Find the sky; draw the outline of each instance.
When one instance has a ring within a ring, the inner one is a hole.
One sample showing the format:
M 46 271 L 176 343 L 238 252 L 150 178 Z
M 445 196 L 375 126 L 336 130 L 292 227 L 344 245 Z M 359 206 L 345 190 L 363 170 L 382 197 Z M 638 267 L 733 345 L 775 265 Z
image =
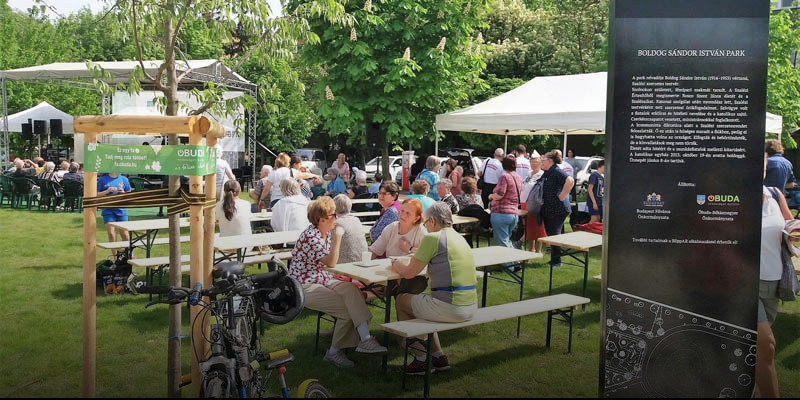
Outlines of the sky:
M 58 13 L 65 16 L 74 13 L 87 5 L 95 14 L 102 11 L 106 3 L 101 0 L 46 0 L 45 3 L 56 9 Z M 9 0 L 9 5 L 13 8 L 24 12 L 34 4 L 34 0 Z M 267 0 L 274 12 L 281 9 L 279 0 Z M 48 10 L 48 14 L 53 18 L 58 16 L 52 10 Z

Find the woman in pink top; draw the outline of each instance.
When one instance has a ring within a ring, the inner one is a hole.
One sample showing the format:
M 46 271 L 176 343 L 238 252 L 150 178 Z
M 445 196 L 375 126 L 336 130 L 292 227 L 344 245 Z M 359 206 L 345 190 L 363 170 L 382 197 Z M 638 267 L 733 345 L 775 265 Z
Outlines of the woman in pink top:
M 522 185 L 521 179 L 516 172 L 516 162 L 514 157 L 510 155 L 502 160 L 503 171 L 493 192 L 489 197 L 491 201 L 491 222 L 494 240 L 498 245 L 511 248 L 513 245 L 510 238 L 513 230 L 516 226 L 518 222 L 518 211 L 520 203 L 520 192 Z
M 334 164 L 334 168 L 338 170 L 340 179 L 341 178 L 344 180 L 346 184 L 350 182 L 350 169 L 349 165 L 346 161 L 346 157 L 344 153 L 339 153 L 337 160 Z
M 451 193 L 455 196 L 462 193 L 461 186 L 462 176 L 463 172 L 461 168 L 457 166 L 457 161 L 454 159 L 449 159 L 446 164 L 447 171 L 447 175 L 446 177 L 452 181 Z

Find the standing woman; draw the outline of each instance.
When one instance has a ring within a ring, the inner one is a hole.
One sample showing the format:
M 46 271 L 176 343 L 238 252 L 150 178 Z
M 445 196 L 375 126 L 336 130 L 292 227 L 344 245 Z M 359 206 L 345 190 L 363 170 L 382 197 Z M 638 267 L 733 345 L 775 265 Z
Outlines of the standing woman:
M 250 203 L 245 200 L 239 198 L 241 188 L 239 184 L 236 180 L 229 180 L 223 185 L 224 197 L 222 202 L 217 203 L 215 214 L 217 220 L 219 224 L 221 237 L 227 236 L 248 235 L 252 234 L 250 219 L 251 219 L 251 210 Z
M 493 237 L 496 244 L 502 246 L 512 248 L 511 235 L 518 222 L 518 213 L 520 202 L 520 193 L 522 186 L 522 180 L 516 172 L 516 159 L 512 156 L 507 156 L 501 161 L 503 172 L 499 178 L 498 182 L 489 198 L 491 201 L 491 223 L 493 231 Z
M 216 166 L 216 197 L 218 203 L 221 200 L 223 193 L 224 184 L 231 180 L 235 180 L 235 177 L 229 164 L 223 157 L 223 148 L 217 143 L 216 148 L 217 159 Z
M 525 239 L 528 243 L 528 249 L 534 249 L 535 242 L 540 238 L 547 236 L 540 214 L 530 213 L 526 217 L 526 228 Z M 531 171 L 523 186 L 529 188 L 528 193 L 527 194 L 523 188 L 523 201 L 527 201 L 527 196 L 535 183 L 542 178 L 544 172 L 542 169 L 542 158 L 537 156 L 530 159 Z
M 339 153 L 337 160 L 334 164 L 334 168 L 336 168 L 338 172 L 338 176 L 346 182 L 350 182 L 350 166 L 346 161 L 346 157 L 344 153 Z
M 574 185 L 574 179 L 570 176 L 557 165 L 561 163 L 561 158 L 560 151 L 552 151 L 545 154 L 542 158 L 542 167 L 545 171 L 541 179 L 544 179 L 543 190 L 543 202 L 541 212 L 541 216 L 545 227 L 546 235 L 551 236 L 561 234 L 563 230 L 564 221 L 571 211 L 568 194 Z M 554 246 L 551 250 L 551 257 L 550 264 L 552 268 L 561 268 L 561 251 L 560 247 Z
M 783 234 L 787 220 L 793 219 L 782 192 L 782 188 L 768 188 L 763 185 L 762 204 L 762 219 L 758 313 L 756 363 L 756 382 L 762 397 L 779 397 L 779 391 L 775 359 L 776 341 L 771 327 L 776 318 L 779 304 L 778 288 L 783 272 L 782 250 Z M 766 179 L 767 156 L 765 154 L 764 175 Z
M 451 193 L 455 196 L 462 193 L 461 187 L 461 183 L 463 174 L 463 169 L 457 165 L 457 161 L 451 158 L 446 162 L 447 174 L 446 178 L 450 179 L 452 183 Z
M 274 169 L 267 178 L 268 180 L 265 185 L 263 190 L 270 191 L 270 208 L 274 206 L 283 196 L 280 190 L 280 182 L 289 177 L 291 177 L 292 171 L 291 173 L 290 166 L 291 160 L 287 153 L 280 153 L 275 161 Z

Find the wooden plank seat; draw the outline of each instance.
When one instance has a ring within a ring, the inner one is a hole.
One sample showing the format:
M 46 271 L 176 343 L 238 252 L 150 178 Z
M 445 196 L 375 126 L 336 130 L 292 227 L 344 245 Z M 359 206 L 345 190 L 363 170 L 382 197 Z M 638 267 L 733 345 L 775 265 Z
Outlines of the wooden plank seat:
M 561 316 L 555 320 L 566 322 L 569 326 L 568 353 L 571 352 L 572 330 L 572 319 L 573 309 L 577 306 L 589 303 L 590 299 L 569 294 L 557 294 L 533 299 L 482 308 L 478 309 L 474 317 L 469 321 L 458 323 L 443 323 L 417 319 L 387 323 L 381 325 L 383 330 L 407 339 L 405 348 L 404 367 L 408 364 L 408 357 L 410 346 L 414 343 L 419 342 L 425 346 L 426 358 L 426 366 L 424 396 L 428 397 L 430 389 L 430 378 L 432 363 L 432 345 L 434 333 L 474 326 L 492 322 L 546 312 L 548 312 L 546 340 L 546 347 L 550 348 L 551 330 L 552 322 L 555 316 Z M 403 388 L 405 388 L 405 373 L 403 379 Z

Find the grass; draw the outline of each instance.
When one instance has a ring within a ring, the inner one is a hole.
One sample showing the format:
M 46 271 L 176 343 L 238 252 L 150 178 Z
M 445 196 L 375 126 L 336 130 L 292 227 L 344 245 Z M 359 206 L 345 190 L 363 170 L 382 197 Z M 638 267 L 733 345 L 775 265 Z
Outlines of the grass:
M 81 395 L 82 342 L 81 313 L 82 215 L 15 210 L 0 209 L 0 317 L 5 323 L 0 324 L 0 397 L 76 397 Z M 572 354 L 566 354 L 568 330 L 564 324 L 554 323 L 552 348 L 544 348 L 546 315 L 523 317 L 521 338 L 515 338 L 516 320 L 509 320 L 443 333 L 441 338 L 453 367 L 450 372 L 432 375 L 432 396 L 448 397 L 597 397 L 600 342 L 600 283 L 589 279 L 587 295 L 593 300 L 584 311 L 576 309 Z M 145 310 L 146 296 L 107 296 L 98 290 L 97 319 L 97 396 L 102 397 L 162 397 L 166 395 L 167 306 L 158 306 Z M 287 380 L 293 389 L 306 378 L 317 378 L 337 397 L 421 397 L 422 378 L 410 378 L 405 392 L 400 388 L 402 351 L 393 341 L 390 349 L 389 372 L 385 377 L 380 371 L 380 358 L 350 353 L 357 367 L 341 371 L 321 361 L 322 354 L 312 355 L 316 314 L 307 311 L 288 325 L 267 327 L 262 343 L 265 350 L 289 348 L 297 359 L 288 369 Z M 800 303 L 783 304 L 776 325 L 778 372 L 782 395 L 786 397 L 800 397 Z M 548 271 L 545 259 L 527 265 L 525 298 L 547 295 Z M 566 266 L 554 273 L 554 291 L 580 294 L 582 270 Z M 516 300 L 519 291 L 515 285 L 491 280 L 489 290 L 489 304 L 499 304 Z M 589 277 L 601 271 L 601 252 L 596 249 L 591 252 Z M 184 374 L 189 372 L 190 349 L 188 340 L 183 341 Z M 132 218 L 153 218 L 156 210 L 131 210 Z M 383 310 L 374 309 L 373 333 L 380 337 L 379 325 Z M 106 241 L 107 237 L 98 218 L 98 241 Z M 153 256 L 167 255 L 167 246 L 157 246 Z M 184 333 L 189 331 L 188 315 L 183 308 Z M 277 394 L 277 379 L 270 383 L 270 393 Z M 98 261 L 108 255 L 98 250 Z M 190 396 L 189 388 L 184 388 L 184 397 Z

